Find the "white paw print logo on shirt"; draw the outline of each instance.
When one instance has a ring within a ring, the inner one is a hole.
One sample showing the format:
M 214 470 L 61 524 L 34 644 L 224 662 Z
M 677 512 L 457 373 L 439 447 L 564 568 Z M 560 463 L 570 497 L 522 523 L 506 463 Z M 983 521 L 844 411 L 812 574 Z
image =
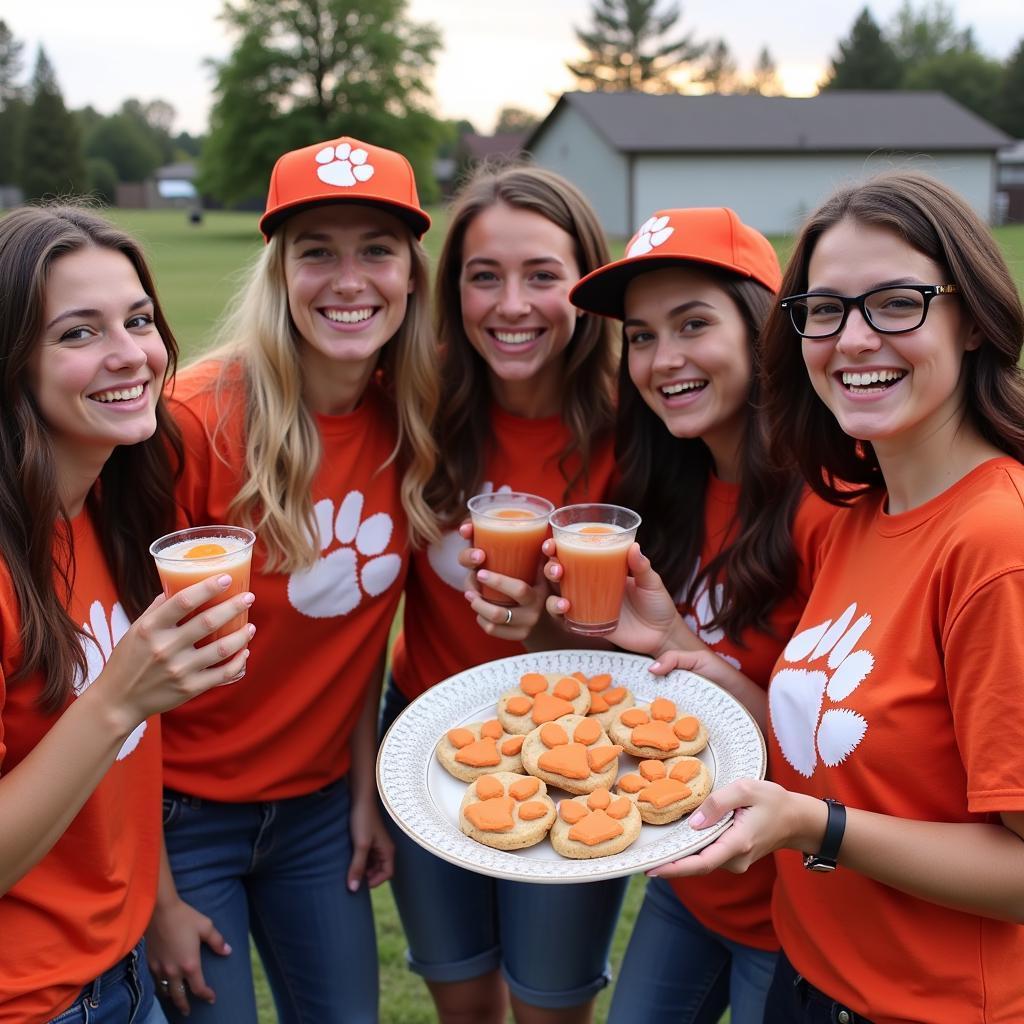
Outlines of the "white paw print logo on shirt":
M 458 555 L 470 545 L 455 529 L 442 534 L 441 540 L 428 546 L 427 551 L 428 562 L 439 578 L 449 586 L 461 592 L 466 589 L 468 570 L 459 564 Z M 479 493 L 488 494 L 496 492 L 493 482 L 485 481 Z M 513 489 L 507 484 L 496 489 L 499 494 L 509 492 Z
M 669 222 L 669 216 L 654 217 L 652 216 L 641 226 L 629 247 L 626 256 L 632 257 L 646 254 L 664 243 L 674 232 L 674 228 L 668 226 Z
M 836 621 L 829 619 L 794 636 L 783 652 L 783 661 L 810 666 L 806 668 L 782 668 L 773 677 L 769 692 L 769 708 L 772 726 L 786 760 L 798 772 L 808 778 L 812 776 L 819 762 L 830 768 L 842 763 L 861 743 L 869 725 L 863 716 L 849 709 L 832 706 L 846 699 L 862 684 L 874 667 L 874 656 L 866 649 L 853 650 L 873 620 L 867 612 L 855 619 L 858 607 L 853 602 Z
M 317 176 L 325 183 L 341 187 L 351 187 L 360 182 L 366 182 L 373 176 L 375 169 L 371 164 L 367 163 L 368 155 L 367 151 L 361 148 L 353 150 L 349 143 L 343 142 L 336 147 L 328 146 L 320 150 L 315 156 L 316 162 L 320 165 L 317 169 Z
M 400 555 L 383 553 L 392 539 L 393 521 L 387 513 L 379 512 L 364 518 L 364 495 L 359 491 L 349 491 L 336 510 L 331 499 L 323 499 L 314 506 L 321 557 L 311 568 L 293 573 L 289 578 L 287 590 L 289 601 L 296 610 L 311 618 L 326 618 L 349 614 L 361 604 L 364 596 L 375 597 L 384 593 L 400 575 L 402 563 Z M 329 550 L 336 541 L 343 546 Z
M 117 601 L 108 614 L 101 601 L 94 601 L 89 608 L 89 622 L 81 624 L 86 636 L 80 640 L 86 656 L 87 668 L 85 679 L 78 675 L 73 684 L 76 695 L 81 695 L 100 675 L 114 647 L 129 629 L 130 622 L 121 604 Z M 147 725 L 143 720 L 128 737 L 117 754 L 117 761 L 123 760 L 136 748 L 146 730 Z
M 724 596 L 724 586 L 719 582 L 711 591 L 705 578 L 693 601 L 692 610 L 683 616 L 683 621 L 701 641 L 713 648 L 726 637 L 723 629 L 704 625 L 714 618 L 714 609 L 721 606 Z M 674 603 L 678 607 L 684 604 L 693 581 L 700 569 L 699 558 L 688 580 L 674 597 Z M 716 654 L 737 669 L 742 670 L 742 665 L 739 660 L 728 654 L 715 650 Z

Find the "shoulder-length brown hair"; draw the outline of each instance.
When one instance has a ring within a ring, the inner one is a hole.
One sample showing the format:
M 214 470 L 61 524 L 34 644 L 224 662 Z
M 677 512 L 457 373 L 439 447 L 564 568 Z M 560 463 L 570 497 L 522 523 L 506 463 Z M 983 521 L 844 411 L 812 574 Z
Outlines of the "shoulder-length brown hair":
M 916 172 L 891 172 L 838 191 L 811 216 L 798 238 L 781 287 L 782 296 L 807 292 L 809 263 L 820 237 L 843 219 L 891 231 L 942 268 L 948 279 L 934 284 L 957 284 L 961 304 L 984 338 L 980 347 L 963 355 L 965 414 L 988 441 L 1019 460 L 1024 460 L 1024 377 L 1018 365 L 1024 340 L 1024 317 L 1020 297 L 1003 257 L 988 228 L 960 196 L 930 176 Z M 812 387 L 802 359 L 801 342 L 785 311 L 776 306 L 766 325 L 764 339 L 765 401 L 771 427 L 771 452 L 776 459 L 795 459 L 811 487 L 828 500 L 843 504 L 868 490 L 885 487 L 873 447 L 846 434 Z
M 761 391 L 758 372 L 761 328 L 777 296 L 758 282 L 701 267 L 734 301 L 746 328 L 752 369 L 747 400 L 748 408 L 740 450 L 739 493 L 735 540 L 695 573 L 705 540 L 704 523 L 705 496 L 714 467 L 710 451 L 700 438 L 677 438 L 668 431 L 660 417 L 651 410 L 630 378 L 624 331 L 619 377 L 619 408 L 616 438 L 616 458 L 620 476 L 619 499 L 643 516 L 637 539 L 670 592 L 692 607 L 704 585 L 711 596 L 713 618 L 705 626 L 722 629 L 735 644 L 748 627 L 769 633 L 771 611 L 796 587 L 797 565 L 791 531 L 803 484 L 795 470 L 768 464 L 765 423 L 758 411 Z M 722 583 L 721 600 L 715 600 L 716 583 Z
M 59 485 L 49 431 L 31 392 L 28 367 L 43 332 L 46 288 L 51 268 L 61 257 L 92 246 L 120 252 L 131 262 L 147 295 L 153 300 L 154 320 L 168 354 L 168 376 L 174 372 L 178 348 L 157 298 L 154 282 L 139 245 L 127 235 L 94 214 L 70 205 L 15 210 L 0 221 L 0 546 L 18 602 L 22 626 L 23 659 L 14 681 L 40 670 L 45 678 L 39 707 L 55 713 L 71 693 L 76 675 L 86 676 L 82 629 L 66 612 L 74 585 L 75 565 L 70 522 L 59 498 Z M 131 619 L 143 612 L 161 588 L 147 547 L 150 541 L 174 528 L 173 461 L 181 455 L 178 433 L 160 397 L 156 406 L 157 431 L 145 442 L 114 448 L 87 500 L 121 602 Z
M 460 286 L 465 235 L 475 216 L 498 203 L 540 214 L 571 236 L 581 276 L 608 262 L 606 239 L 593 209 L 576 187 L 556 173 L 529 164 L 501 167 L 484 167 L 474 175 L 455 201 L 438 266 L 435 293 L 435 323 L 441 351 L 441 396 L 432 430 L 439 449 L 438 462 L 426 486 L 424 495 L 442 523 L 449 526 L 463 517 L 465 500 L 482 486 L 489 428 L 490 391 L 485 360 L 471 346 L 463 325 Z M 576 481 L 586 478 L 594 442 L 611 430 L 614 416 L 613 398 L 615 346 L 611 325 L 602 317 L 580 315 L 568 347 L 562 391 L 564 396 L 562 419 L 570 428 L 571 440 L 558 459 L 568 495 Z

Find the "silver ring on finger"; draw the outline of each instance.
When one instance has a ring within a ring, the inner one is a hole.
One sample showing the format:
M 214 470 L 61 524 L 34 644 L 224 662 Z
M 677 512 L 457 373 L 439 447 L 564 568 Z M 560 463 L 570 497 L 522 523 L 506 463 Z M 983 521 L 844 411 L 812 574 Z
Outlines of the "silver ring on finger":
M 170 981 L 167 979 L 160 979 L 157 984 L 161 995 L 168 995 L 170 988 Z
M 503 626 L 509 626 L 512 621 L 512 608 L 506 608 L 506 617 Z

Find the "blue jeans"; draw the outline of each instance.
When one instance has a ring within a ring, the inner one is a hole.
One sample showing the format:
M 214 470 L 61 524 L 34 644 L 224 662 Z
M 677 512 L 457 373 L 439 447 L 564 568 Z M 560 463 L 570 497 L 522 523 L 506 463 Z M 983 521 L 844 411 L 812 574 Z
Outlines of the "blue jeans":
M 765 1004 L 778 954 L 730 941 L 701 924 L 677 898 L 668 881 L 651 878 L 623 962 L 607 1024 L 717 1024 L 726 1008 L 731 1006 L 731 1024 L 761 1024 Z
M 769 992 L 764 1015 L 764 1024 L 872 1024 L 869 1019 L 852 1011 L 809 984 L 795 969 L 783 953 L 779 957 L 774 978 Z
M 527 1005 L 555 1009 L 578 1006 L 591 1001 L 610 979 L 608 953 L 629 878 L 574 885 L 541 885 L 498 880 L 460 868 L 427 852 L 391 823 L 396 847 L 396 869 L 391 884 L 408 943 L 407 958 L 410 968 L 430 982 L 463 982 L 501 968 L 512 993 Z M 380 731 L 382 736 L 407 703 L 391 680 L 386 691 Z
M 211 919 L 233 949 L 225 958 L 203 946 L 201 963 L 205 978 L 216 993 L 216 1005 L 192 998 L 189 1024 L 256 1024 L 257 1014 L 249 952 L 250 931 L 261 957 L 273 995 L 280 1024 L 372 1024 L 377 1020 L 378 969 L 372 908 L 365 884 L 354 894 L 345 885 L 352 852 L 349 828 L 350 794 L 346 779 L 309 795 L 275 802 L 230 804 L 204 800 L 169 791 L 164 795 L 164 832 L 172 871 L 181 898 Z M 165 1008 L 171 1022 L 185 1021 L 169 1003 Z
M 146 965 L 144 943 L 140 942 L 124 959 L 83 988 L 72 1006 L 51 1020 L 48 1024 L 166 1024 L 166 1019 L 154 996 L 154 986 Z

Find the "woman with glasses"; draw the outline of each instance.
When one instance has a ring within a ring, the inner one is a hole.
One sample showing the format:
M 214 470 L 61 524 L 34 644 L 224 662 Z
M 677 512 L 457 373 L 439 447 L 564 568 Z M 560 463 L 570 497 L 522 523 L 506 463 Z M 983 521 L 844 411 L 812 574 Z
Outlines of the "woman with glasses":
M 774 452 L 794 453 L 812 489 L 850 507 L 836 515 L 820 555 L 814 587 L 800 624 L 776 665 L 769 691 L 770 782 L 739 781 L 715 793 L 689 820 L 698 829 L 735 810 L 734 826 L 701 853 L 655 873 L 694 876 L 721 867 L 740 872 L 777 849 L 773 918 L 783 949 L 765 1014 L 768 1024 L 814 1021 L 1007 1021 L 1024 1019 L 1019 970 L 1024 950 L 1024 703 L 1020 681 L 1024 652 L 1024 382 L 1020 369 L 1024 316 L 1016 287 L 990 234 L 962 198 L 927 176 L 900 172 L 840 191 L 804 226 L 783 282 L 784 301 L 765 326 L 764 373 Z M 726 682 L 736 670 L 709 655 L 680 653 L 661 659 L 661 668 L 684 666 Z
M 640 545 L 630 553 L 633 575 L 616 630 L 607 638 L 618 646 L 652 655 L 679 646 L 706 646 L 742 669 L 752 682 L 744 696 L 764 723 L 765 691 L 772 666 L 799 618 L 810 589 L 809 566 L 835 509 L 807 491 L 795 469 L 769 466 L 763 418 L 751 411 L 760 403 L 760 384 L 752 370 L 758 358 L 761 326 L 775 301 L 782 270 L 769 241 L 727 208 L 662 209 L 649 218 L 627 246 L 626 256 L 591 273 L 571 292 L 579 308 L 622 321 L 617 432 L 618 500 L 641 513 Z M 697 880 L 652 879 L 635 925 L 610 1009 L 610 1024 L 716 1024 L 728 1007 L 734 1024 L 759 1024 L 779 947 L 769 914 L 774 865 L 766 859 L 741 880 L 722 872 Z M 555 615 L 568 611 L 566 599 L 553 596 L 547 604 Z M 547 571 L 557 578 L 562 566 L 552 560 Z

